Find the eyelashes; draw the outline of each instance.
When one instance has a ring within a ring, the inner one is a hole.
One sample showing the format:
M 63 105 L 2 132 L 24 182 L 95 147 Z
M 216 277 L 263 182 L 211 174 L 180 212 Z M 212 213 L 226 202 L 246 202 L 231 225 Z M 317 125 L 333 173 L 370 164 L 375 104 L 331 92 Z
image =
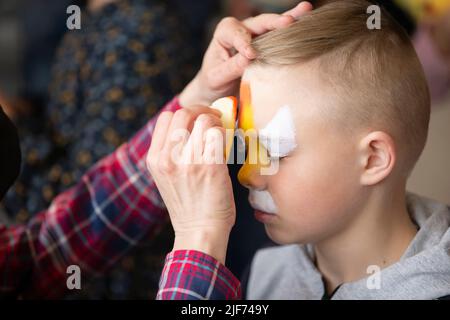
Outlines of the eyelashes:
M 272 160 L 276 161 L 276 160 L 280 161 L 290 156 L 288 155 L 281 156 L 279 155 L 271 155 L 269 151 L 268 150 L 268 155 L 270 160 L 272 161 Z
M 271 151 L 266 151 L 268 152 L 268 156 L 270 161 L 277 161 L 281 162 L 281 161 L 286 159 L 290 157 L 290 155 L 273 155 L 269 152 Z
M 284 158 L 290 155 L 297 147 L 295 140 L 288 138 L 279 137 L 275 136 L 276 137 L 270 137 L 263 135 L 259 135 L 259 139 L 260 143 L 264 146 L 268 153 L 268 157 L 276 159 L 276 158 L 280 159 Z
M 298 147 L 296 142 L 294 138 L 280 137 L 278 135 L 272 136 L 264 135 L 266 134 L 257 133 L 252 139 L 256 139 L 257 142 L 255 146 L 258 145 L 262 146 L 266 153 L 268 159 L 273 161 L 277 160 L 281 160 L 290 156 Z M 244 152 L 246 158 L 248 156 L 249 148 L 249 144 L 253 143 L 247 141 L 248 137 L 244 139 L 243 132 L 239 131 L 236 132 L 237 142 L 237 147 L 240 152 Z

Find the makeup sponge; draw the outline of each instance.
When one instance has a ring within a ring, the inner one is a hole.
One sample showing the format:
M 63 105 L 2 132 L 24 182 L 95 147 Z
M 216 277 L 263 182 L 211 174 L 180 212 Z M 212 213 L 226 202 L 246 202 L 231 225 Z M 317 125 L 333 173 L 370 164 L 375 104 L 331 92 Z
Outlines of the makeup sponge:
M 236 123 L 237 111 L 237 100 L 233 95 L 228 97 L 220 98 L 211 104 L 211 108 L 218 110 L 222 113 L 221 119 L 223 127 L 226 129 L 226 141 L 225 154 L 225 158 L 228 159 L 231 149 L 233 142 L 234 132 Z

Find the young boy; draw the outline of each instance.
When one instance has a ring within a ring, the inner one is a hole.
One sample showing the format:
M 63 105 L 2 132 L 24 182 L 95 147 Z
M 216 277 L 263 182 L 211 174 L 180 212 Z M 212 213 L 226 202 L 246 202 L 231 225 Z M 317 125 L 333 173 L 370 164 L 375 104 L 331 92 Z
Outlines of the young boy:
M 255 209 L 255 217 L 263 223 L 270 238 L 282 246 L 260 250 L 252 262 L 246 293 L 247 299 L 438 299 L 450 295 L 450 209 L 446 206 L 405 192 L 406 181 L 425 145 L 430 114 L 430 97 L 421 65 L 406 33 L 385 11 L 381 12 L 381 29 L 370 30 L 367 26 L 369 2 L 361 0 L 342 0 L 327 4 L 311 12 L 290 27 L 269 33 L 253 41 L 258 58 L 245 72 L 241 86 L 241 129 L 257 129 L 264 138 L 279 137 L 279 149 L 273 152 L 270 145 L 265 145 L 272 162 L 278 162 L 278 171 L 272 175 L 261 175 L 261 165 L 244 164 L 239 175 L 240 181 L 250 189 L 249 201 Z M 171 202 L 167 179 L 177 168 L 159 172 L 150 160 L 149 166 L 168 208 L 176 234 L 181 234 L 167 260 L 161 277 L 159 299 L 241 299 L 240 282 L 223 266 L 228 226 L 232 226 L 234 212 L 224 204 L 226 197 L 216 202 L 220 209 L 214 209 L 212 201 L 216 198 L 216 189 L 227 190 L 226 185 L 208 186 L 208 197 L 202 197 L 200 192 L 194 193 L 210 211 L 203 216 L 197 211 L 177 209 Z M 192 235 L 206 224 L 212 232 L 202 234 L 199 242 L 182 230 L 189 230 Z M 182 198 L 182 175 L 178 174 L 177 195 Z M 185 196 L 179 203 L 195 202 Z M 217 171 L 210 175 L 223 182 Z M 209 178 L 208 173 L 204 168 L 200 173 Z M 200 180 L 196 180 L 198 190 L 202 190 Z M 191 179 L 197 169 L 190 168 Z

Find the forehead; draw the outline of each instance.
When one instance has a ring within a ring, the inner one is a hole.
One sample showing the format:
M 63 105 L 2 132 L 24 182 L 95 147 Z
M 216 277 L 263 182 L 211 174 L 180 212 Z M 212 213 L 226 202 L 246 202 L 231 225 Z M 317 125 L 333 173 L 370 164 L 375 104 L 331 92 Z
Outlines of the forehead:
M 300 96 L 304 95 L 303 91 L 307 92 L 309 90 L 297 90 L 301 79 L 293 79 L 293 72 L 290 72 L 287 68 L 279 69 L 272 67 L 266 67 L 254 66 L 247 69 L 242 78 L 241 87 L 241 108 L 251 108 L 252 122 L 255 129 L 260 129 L 266 126 L 276 115 L 279 110 L 285 106 L 289 106 L 293 110 L 297 110 L 299 107 Z

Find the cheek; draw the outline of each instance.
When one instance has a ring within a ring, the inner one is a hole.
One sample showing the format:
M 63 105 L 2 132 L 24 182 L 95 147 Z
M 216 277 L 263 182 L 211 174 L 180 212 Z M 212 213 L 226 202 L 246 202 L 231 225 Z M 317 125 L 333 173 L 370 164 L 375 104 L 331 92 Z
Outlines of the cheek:
M 332 156 L 318 152 L 294 157 L 283 160 L 280 164 L 280 169 L 277 175 L 272 177 L 269 183 L 275 201 L 279 208 L 280 224 L 275 226 L 278 230 L 278 238 L 283 238 L 283 243 L 312 241 L 330 232 L 340 225 L 336 220 L 343 223 L 349 215 L 354 204 L 355 195 L 358 191 L 358 182 L 355 166 L 348 163 L 349 154 L 345 155 L 342 150 Z M 269 235 L 275 233 L 275 229 L 267 226 Z

